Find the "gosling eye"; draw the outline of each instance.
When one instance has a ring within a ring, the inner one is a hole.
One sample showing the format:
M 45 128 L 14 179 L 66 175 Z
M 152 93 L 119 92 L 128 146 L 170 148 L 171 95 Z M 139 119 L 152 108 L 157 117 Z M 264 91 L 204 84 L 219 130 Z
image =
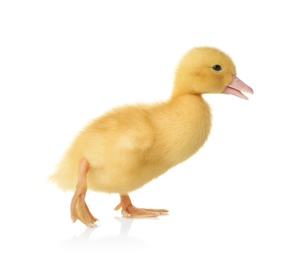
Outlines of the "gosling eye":
M 214 64 L 212 68 L 217 71 L 218 71 L 222 70 L 222 68 L 219 64 L 215 64 L 215 66 Z

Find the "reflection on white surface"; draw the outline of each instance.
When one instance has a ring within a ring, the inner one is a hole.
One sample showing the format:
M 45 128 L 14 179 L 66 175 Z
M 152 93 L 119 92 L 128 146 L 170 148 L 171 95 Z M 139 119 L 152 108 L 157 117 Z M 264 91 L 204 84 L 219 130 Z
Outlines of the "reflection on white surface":
M 113 219 L 109 219 L 108 223 L 104 224 L 119 224 L 116 229 L 111 230 L 105 226 L 98 225 L 93 228 L 86 228 L 78 235 L 74 235 L 70 238 L 63 241 L 62 244 L 62 249 L 69 253 L 73 251 L 80 252 L 91 252 L 95 255 L 100 254 L 104 254 L 105 257 L 117 256 L 121 254 L 126 254 L 125 258 L 131 257 L 131 255 L 127 255 L 131 252 L 135 253 L 141 256 L 150 252 L 155 253 L 155 248 L 151 238 L 154 234 L 147 226 L 157 223 L 158 218 L 142 219 L 132 219 L 121 217 L 114 217 Z M 139 232 L 132 232 L 132 228 L 135 223 L 141 227 L 135 229 Z M 148 235 L 143 234 L 143 229 L 148 229 Z
M 119 221 L 121 225 L 120 234 L 122 236 L 127 236 L 129 233 L 132 226 L 132 222 L 135 220 L 131 218 L 127 219 L 129 218 L 119 217 L 115 217 L 115 219 Z
M 82 233 L 77 236 L 75 236 L 71 239 L 64 242 L 65 246 L 72 246 L 79 245 L 101 247 L 118 246 L 118 247 L 125 246 L 147 246 L 146 242 L 129 234 L 133 223 L 137 219 L 130 219 L 122 217 L 115 217 L 114 219 L 120 223 L 120 228 L 117 234 L 104 235 L 100 236 L 96 235 L 99 230 L 97 229 L 103 228 L 99 225 L 92 228 L 86 228 Z

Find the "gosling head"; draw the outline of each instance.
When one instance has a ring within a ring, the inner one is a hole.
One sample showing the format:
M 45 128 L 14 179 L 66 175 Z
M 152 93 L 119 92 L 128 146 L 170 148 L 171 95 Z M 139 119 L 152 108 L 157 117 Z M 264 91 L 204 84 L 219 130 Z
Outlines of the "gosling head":
M 225 93 L 234 95 L 244 99 L 249 99 L 241 92 L 247 92 L 253 94 L 253 90 L 238 78 L 237 79 L 235 65 L 230 57 L 219 49 L 211 47 L 195 47 L 185 54 L 178 65 L 176 73 L 173 92 L 173 96 L 177 96 L 187 94 L 197 94 L 199 95 L 207 93 Z

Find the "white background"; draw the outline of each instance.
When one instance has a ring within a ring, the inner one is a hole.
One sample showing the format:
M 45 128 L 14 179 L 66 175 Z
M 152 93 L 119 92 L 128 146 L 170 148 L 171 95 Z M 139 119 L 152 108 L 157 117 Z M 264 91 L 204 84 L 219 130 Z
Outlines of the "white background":
M 284 68 L 285 52 L 284 29 L 285 19 L 282 1 L 224 1 L 218 0 L 174 1 L 60 1 L 7 1 L 0 2 L 0 108 L 1 212 L 0 217 L 1 259 L 12 259 L 36 256 L 40 259 L 74 259 L 88 257 L 92 259 L 151 259 L 168 256 L 187 259 L 285 259 L 285 227 L 284 110 Z M 218 47 L 230 54 L 236 64 L 239 77 L 254 89 L 255 93 L 248 101 L 225 95 L 205 95 L 211 105 L 213 113 L 213 128 L 207 144 L 193 157 L 131 195 L 134 205 L 141 207 L 168 208 L 170 215 L 154 219 L 124 219 L 113 209 L 119 201 L 118 195 L 88 192 L 87 202 L 92 212 L 101 221 L 99 228 L 87 229 L 81 222 L 71 223 L 68 206 L 73 193 L 64 193 L 49 183 L 47 179 L 62 154 L 76 133 L 90 120 L 117 105 L 141 101 L 150 102 L 166 99 L 171 91 L 174 71 L 179 59 L 190 47 L 208 45 Z

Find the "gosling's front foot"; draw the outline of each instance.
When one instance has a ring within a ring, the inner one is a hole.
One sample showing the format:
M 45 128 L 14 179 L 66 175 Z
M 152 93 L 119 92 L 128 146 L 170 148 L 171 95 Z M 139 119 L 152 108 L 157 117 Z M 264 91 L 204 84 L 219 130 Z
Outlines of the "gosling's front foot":
M 124 217 L 131 218 L 141 218 L 152 217 L 156 217 L 160 215 L 167 214 L 168 212 L 168 210 L 164 209 L 154 209 L 142 208 L 138 208 L 132 205 L 129 195 L 120 195 L 120 199 L 121 199 L 120 203 L 115 207 L 115 210 L 120 210 L 118 209 L 122 208 L 121 212 Z

